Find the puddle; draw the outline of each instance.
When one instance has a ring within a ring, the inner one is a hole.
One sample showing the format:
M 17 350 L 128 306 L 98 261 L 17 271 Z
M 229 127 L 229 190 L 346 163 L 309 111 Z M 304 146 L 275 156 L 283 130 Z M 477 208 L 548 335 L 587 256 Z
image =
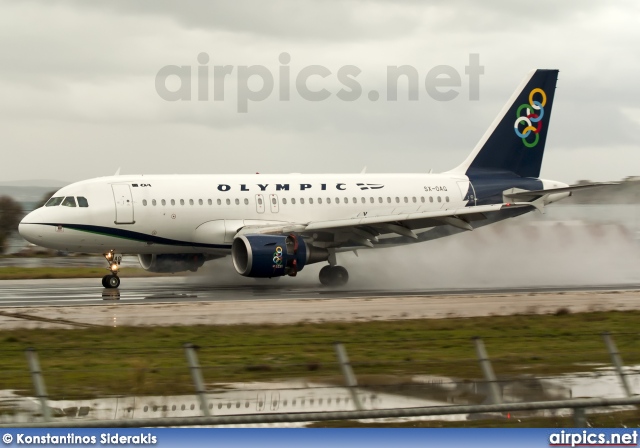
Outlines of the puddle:
M 364 386 L 352 390 L 345 387 L 299 380 L 257 383 L 223 383 L 217 385 L 218 389 L 207 394 L 207 406 L 211 415 L 227 415 L 293 412 L 320 412 L 356 410 L 356 398 L 363 409 L 388 409 L 490 403 L 487 385 L 482 381 L 461 380 L 450 377 L 421 375 L 412 377 L 409 383 L 392 383 Z M 176 395 L 172 396 L 119 397 L 85 400 L 51 400 L 48 405 L 56 419 L 119 419 L 202 416 L 201 403 L 195 395 Z M 556 400 L 576 398 L 616 398 L 626 396 L 613 367 L 600 367 L 594 371 L 559 375 L 552 377 L 536 377 L 529 375 L 499 380 L 503 402 L 518 402 Z M 24 397 L 11 390 L 0 391 L 0 407 L 3 411 L 0 422 L 16 424 L 37 420 L 40 413 L 39 401 L 32 397 Z M 640 394 L 640 366 L 625 367 L 626 376 L 634 394 Z M 479 416 L 460 415 L 411 418 L 418 419 L 461 421 Z M 543 411 L 535 415 L 561 415 L 561 411 L 549 412 Z M 304 422 L 283 426 L 305 426 Z M 406 419 L 386 419 L 386 421 L 409 421 Z

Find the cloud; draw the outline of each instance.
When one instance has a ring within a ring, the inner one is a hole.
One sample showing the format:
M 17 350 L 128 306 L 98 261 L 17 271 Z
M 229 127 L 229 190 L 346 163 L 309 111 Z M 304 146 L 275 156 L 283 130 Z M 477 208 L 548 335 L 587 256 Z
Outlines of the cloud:
M 366 164 L 371 171 L 411 171 L 446 170 L 457 164 L 473 147 L 523 76 L 533 67 L 561 68 L 545 163 L 571 163 L 568 154 L 590 154 L 582 175 L 575 164 L 555 166 L 550 170 L 565 181 L 586 177 L 620 178 L 628 175 L 640 142 L 640 122 L 633 112 L 640 89 L 635 79 L 640 63 L 634 56 L 640 32 L 636 25 L 640 6 L 631 1 L 613 5 L 591 1 L 574 4 L 543 1 L 532 5 L 519 2 L 438 1 L 427 4 L 416 1 L 278 1 L 265 3 L 192 1 L 184 3 L 115 1 L 100 3 L 69 0 L 54 3 L 31 0 L 0 4 L 0 93 L 1 140 L 6 162 L 0 168 L 0 176 L 9 179 L 48 177 L 51 169 L 61 172 L 60 178 L 77 179 L 104 170 L 78 154 L 87 150 L 123 155 L 132 170 L 148 172 L 188 172 L 319 171 L 356 171 Z M 311 82 L 313 88 L 326 88 L 333 94 L 328 101 L 308 102 L 294 91 L 289 102 L 278 101 L 279 54 L 289 52 L 292 81 L 305 66 L 319 64 L 331 70 L 331 76 Z M 274 76 L 275 90 L 267 100 L 248 104 L 249 113 L 238 113 L 238 70 L 239 65 L 265 65 Z M 155 91 L 155 75 L 166 65 L 190 66 L 193 102 L 163 101 Z M 215 65 L 234 65 L 233 74 L 226 79 L 226 101 L 196 101 L 198 53 L 209 54 L 210 92 L 217 81 L 211 74 Z M 427 95 L 423 81 L 429 69 L 442 64 L 452 65 L 463 77 L 459 96 L 451 102 L 437 102 Z M 386 67 L 411 64 L 419 72 L 419 101 L 407 101 L 406 87 L 401 83 L 398 102 L 386 101 Z M 342 86 L 335 75 L 344 64 L 361 68 L 362 98 L 352 102 L 339 101 L 335 95 Z M 463 71 L 471 53 L 478 53 L 486 72 L 481 76 L 479 101 L 468 101 L 468 80 Z M 47 165 L 23 165 L 23 151 L 42 152 Z M 371 102 L 366 95 L 373 89 L 381 93 L 381 100 Z M 72 158 L 77 164 L 61 163 Z

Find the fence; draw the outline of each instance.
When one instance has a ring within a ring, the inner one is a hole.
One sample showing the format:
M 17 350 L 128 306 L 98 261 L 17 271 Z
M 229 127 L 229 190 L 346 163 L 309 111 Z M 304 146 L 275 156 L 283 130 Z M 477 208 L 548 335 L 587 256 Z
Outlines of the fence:
M 339 387 L 349 395 L 335 398 L 338 404 L 342 401 L 353 406 L 353 410 L 326 410 L 322 412 L 300 412 L 300 408 L 286 412 L 278 412 L 278 405 L 284 403 L 284 408 L 288 403 L 272 391 L 270 397 L 263 393 L 256 400 L 258 414 L 250 415 L 247 409 L 236 410 L 244 415 L 212 415 L 215 411 L 213 403 L 209 401 L 213 392 L 207 392 L 202 368 L 198 359 L 197 347 L 192 344 L 185 344 L 184 350 L 198 403 L 198 407 L 190 406 L 191 411 L 201 411 L 203 416 L 142 418 L 136 417 L 124 418 L 122 413 L 108 419 L 68 419 L 56 421 L 53 415 L 37 353 L 34 349 L 28 349 L 26 353 L 36 398 L 39 402 L 41 422 L 19 422 L 22 427 L 90 427 L 95 426 L 118 427 L 201 425 L 300 422 L 346 419 L 370 419 L 400 417 L 417 417 L 524 411 L 572 409 L 576 426 L 585 426 L 585 409 L 597 407 L 640 405 L 640 396 L 635 396 L 621 357 L 610 333 L 602 333 L 603 338 L 620 385 L 626 396 L 622 398 L 554 399 L 504 403 L 506 380 L 497 378 L 482 339 L 472 338 L 476 354 L 484 379 L 479 383 L 474 383 L 477 391 L 486 396 L 488 404 L 423 406 L 421 402 L 414 402 L 405 407 L 398 407 L 386 409 L 366 409 L 367 391 L 385 390 L 378 385 L 358 386 L 358 381 L 344 345 L 340 343 L 334 343 L 334 349 L 343 379 L 344 385 Z M 368 404 L 372 407 L 380 406 L 375 394 L 370 394 Z M 266 402 L 272 402 L 269 413 L 258 413 L 265 410 Z M 222 409 L 223 404 L 217 396 L 217 409 Z M 0 427 L 15 426 L 11 423 L 2 423 Z M 241 407 L 240 401 L 236 401 L 236 409 Z M 324 404 L 331 405 L 331 396 Z M 324 398 L 316 398 L 321 405 Z M 230 410 L 231 402 L 227 401 L 226 405 Z M 310 398 L 310 403 L 314 405 L 314 398 Z M 301 398 L 302 407 L 306 399 Z M 294 397 L 291 404 L 297 404 Z M 153 405 L 154 412 L 159 406 Z M 169 409 L 164 405 L 165 414 Z M 177 410 L 175 403 L 172 410 Z

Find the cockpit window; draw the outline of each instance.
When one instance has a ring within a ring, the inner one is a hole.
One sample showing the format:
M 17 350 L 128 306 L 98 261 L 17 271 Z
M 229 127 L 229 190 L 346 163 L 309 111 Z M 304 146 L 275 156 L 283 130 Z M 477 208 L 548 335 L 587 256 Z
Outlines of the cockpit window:
M 57 206 L 63 201 L 64 197 L 52 197 L 45 205 L 46 207 Z
M 76 207 L 76 202 L 74 197 L 72 196 L 68 196 L 62 201 L 61 205 L 64 206 L 72 207 Z
M 89 207 L 87 199 L 84 197 L 77 197 L 78 206 L 81 207 Z M 154 204 L 155 206 L 155 203 Z

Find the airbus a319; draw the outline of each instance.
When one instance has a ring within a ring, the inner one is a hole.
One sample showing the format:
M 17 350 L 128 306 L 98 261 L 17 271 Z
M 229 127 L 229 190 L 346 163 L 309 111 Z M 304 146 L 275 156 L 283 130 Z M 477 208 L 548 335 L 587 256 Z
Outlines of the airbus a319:
M 122 254 L 136 254 L 142 267 L 153 272 L 195 271 L 209 260 L 229 256 L 238 274 L 249 277 L 297 276 L 309 263 L 328 263 L 320 270 L 319 279 L 323 285 L 339 286 L 348 283 L 348 271 L 337 263 L 341 252 L 420 243 L 468 231 L 536 210 L 570 195 L 578 186 L 571 187 L 561 182 L 539 178 L 557 82 L 558 70 L 534 70 L 528 74 L 468 157 L 460 165 L 445 173 L 391 174 L 184 175 L 122 175 L 97 178 L 71 184 L 61 189 L 42 207 L 28 214 L 20 223 L 19 232 L 27 240 L 37 245 L 64 251 L 104 254 L 111 272 L 102 278 L 104 288 L 117 288 L 120 284 L 119 271 Z

